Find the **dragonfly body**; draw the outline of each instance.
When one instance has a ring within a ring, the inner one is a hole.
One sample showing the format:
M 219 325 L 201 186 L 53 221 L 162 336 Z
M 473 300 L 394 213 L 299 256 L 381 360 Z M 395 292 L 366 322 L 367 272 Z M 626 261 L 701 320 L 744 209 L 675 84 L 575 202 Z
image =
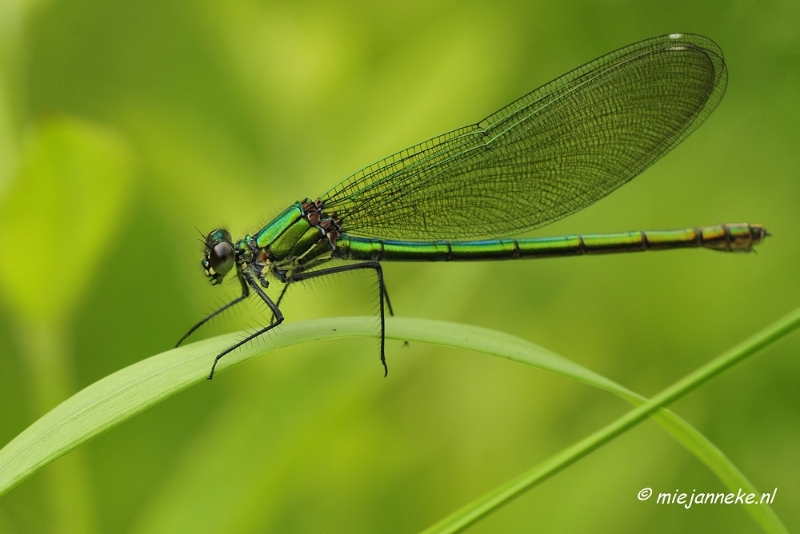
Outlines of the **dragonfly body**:
M 706 37 L 688 34 L 670 34 L 635 43 L 594 60 L 537 89 L 476 124 L 453 131 L 397 153 L 354 174 L 317 199 L 296 202 L 258 232 L 234 242 L 228 230 L 216 229 L 207 235 L 202 263 L 206 275 L 215 286 L 234 270 L 243 294 L 193 326 L 178 344 L 208 320 L 255 293 L 272 311 L 273 321 L 217 356 L 208 378 L 222 356 L 280 324 L 285 318 L 278 307 L 290 283 L 357 269 L 373 270 L 378 279 L 381 328 L 381 360 L 386 370 L 384 307 L 392 313 L 380 263 L 384 261 L 463 261 L 536 258 L 698 247 L 730 252 L 748 252 L 768 235 L 762 225 L 742 223 L 668 230 L 536 238 L 506 237 L 544 226 L 590 205 L 631 180 L 694 131 L 718 105 L 727 84 L 727 72 L 720 48 Z M 265 292 L 272 277 L 286 284 L 275 302 Z M 344 260 L 340 265 L 330 266 L 331 260 Z
M 320 202 L 306 199 L 292 205 L 256 234 L 239 240 L 233 248 L 240 253 L 237 261 L 261 279 L 268 273 L 285 283 L 290 283 L 295 275 L 318 267 L 333 259 L 364 261 L 474 261 L 541 258 L 703 247 L 714 250 L 732 252 L 748 252 L 765 238 L 766 232 L 761 224 L 724 224 L 707 227 L 657 231 L 635 231 L 615 233 L 533 238 L 460 241 L 406 241 L 359 237 L 340 233 L 339 221 L 325 213 Z

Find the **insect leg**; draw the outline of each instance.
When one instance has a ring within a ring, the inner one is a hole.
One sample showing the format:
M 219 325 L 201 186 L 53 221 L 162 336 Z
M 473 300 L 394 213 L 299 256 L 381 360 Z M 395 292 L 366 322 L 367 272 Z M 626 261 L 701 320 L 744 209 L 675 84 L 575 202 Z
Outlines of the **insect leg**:
M 290 284 L 291 283 L 287 282 L 284 285 L 282 290 L 276 302 L 275 303 L 276 307 L 280 307 L 280 305 L 287 291 Z M 273 311 L 273 313 L 270 322 L 271 325 L 274 321 L 276 316 L 275 315 Z
M 282 323 L 285 318 L 278 307 L 255 281 L 252 275 L 248 270 L 244 270 L 242 274 L 253 290 L 267 305 L 273 313 L 274 321 L 237 343 L 228 348 L 218 355 L 216 357 L 212 366 L 208 379 L 212 379 L 214 374 L 215 368 L 218 362 L 222 357 L 241 346 L 258 337 Z
M 386 304 L 387 309 L 388 309 L 390 316 L 394 316 L 395 315 L 389 298 L 388 291 L 384 282 L 382 285 L 382 289 Z
M 180 346 L 182 342 L 198 329 L 204 325 L 213 318 L 239 303 L 245 300 L 249 297 L 249 289 L 245 279 L 241 276 L 238 277 L 241 284 L 242 291 L 242 295 L 234 299 L 210 314 L 202 320 L 197 323 L 186 332 L 180 339 L 176 345 L 176 347 Z
M 373 269 L 377 275 L 379 286 L 380 318 L 381 335 L 380 336 L 380 358 L 385 370 L 385 376 L 389 375 L 385 357 L 385 303 L 388 303 L 388 297 L 385 286 L 381 264 L 376 261 L 369 261 L 355 264 L 343 265 L 309 272 L 305 272 L 293 275 L 292 282 L 354 270 L 363 269 Z M 392 307 L 389 305 L 390 313 Z

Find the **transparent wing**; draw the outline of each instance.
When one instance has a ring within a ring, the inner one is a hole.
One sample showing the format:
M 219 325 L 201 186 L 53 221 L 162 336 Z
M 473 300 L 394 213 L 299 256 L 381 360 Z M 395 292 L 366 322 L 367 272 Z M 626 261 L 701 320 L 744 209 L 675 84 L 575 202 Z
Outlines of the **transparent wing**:
M 721 50 L 713 41 L 699 35 L 673 34 L 638 42 L 604 56 L 574 70 L 537 89 L 481 121 L 401 151 L 350 176 L 321 197 L 327 211 L 342 219 L 342 230 L 355 235 L 401 239 L 473 239 L 507 236 L 543 226 L 593 204 L 636 176 L 694 131 L 717 106 L 726 88 L 727 74 Z

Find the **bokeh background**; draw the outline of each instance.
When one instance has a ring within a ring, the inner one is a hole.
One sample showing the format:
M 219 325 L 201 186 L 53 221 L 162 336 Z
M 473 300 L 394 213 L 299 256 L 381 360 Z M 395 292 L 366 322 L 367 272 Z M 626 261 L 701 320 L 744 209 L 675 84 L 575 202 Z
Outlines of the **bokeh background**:
M 58 402 L 109 373 L 171 347 L 184 330 L 238 288 L 210 288 L 201 273 L 198 234 L 224 223 L 236 236 L 253 230 L 296 198 L 319 195 L 348 174 L 396 150 L 480 119 L 539 85 L 615 48 L 662 33 L 698 32 L 716 40 L 725 52 L 731 78 L 723 103 L 702 128 L 642 176 L 601 202 L 534 235 L 667 228 L 741 221 L 764 223 L 774 235 L 753 255 L 690 251 L 491 264 L 389 264 L 385 273 L 397 314 L 463 322 L 503 330 L 542 345 L 649 396 L 800 304 L 800 3 L 790 0 L 400 2 L 207 0 L 2 0 L 0 10 L 0 441 L 7 442 Z M 383 380 L 374 339 L 313 343 L 256 359 L 166 401 L 54 463 L 0 499 L 0 531 L 14 533 L 415 532 L 628 411 L 617 398 L 535 369 L 482 355 L 415 344 L 389 343 L 390 376 Z M 654 424 L 646 422 L 481 522 L 470 532 L 759 532 L 740 506 L 666 507 L 637 501 L 637 490 L 725 491 L 716 477 Z M 800 530 L 800 360 L 797 334 L 726 373 L 673 407 L 731 457 L 761 491 L 778 489 L 774 508 L 791 532 Z M 345 276 L 291 290 L 283 307 L 288 320 L 375 313 L 375 282 L 367 276 Z M 215 323 L 203 336 L 250 327 L 264 319 L 258 308 L 246 308 Z

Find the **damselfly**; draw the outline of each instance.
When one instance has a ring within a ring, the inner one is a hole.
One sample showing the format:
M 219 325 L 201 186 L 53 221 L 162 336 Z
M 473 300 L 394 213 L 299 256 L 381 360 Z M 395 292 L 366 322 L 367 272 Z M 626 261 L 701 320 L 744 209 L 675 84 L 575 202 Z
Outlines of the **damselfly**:
M 644 231 L 542 238 L 511 238 L 505 237 L 544 226 L 595 203 L 636 176 L 692 133 L 717 106 L 725 91 L 727 74 L 721 50 L 714 42 L 697 34 L 671 34 L 638 42 L 596 59 L 537 89 L 476 124 L 461 128 L 401 151 L 350 176 L 322 196 L 296 202 L 258 232 L 235 241 L 226 229 L 215 229 L 206 237 L 202 267 L 214 286 L 233 270 L 241 286 L 241 295 L 193 326 L 178 344 L 213 317 L 248 298 L 252 290 L 271 310 L 274 320 L 217 355 L 208 378 L 212 378 L 219 358 L 284 322 L 280 303 L 291 283 L 362 268 L 374 271 L 379 284 L 380 356 L 385 372 L 385 308 L 392 310 L 384 282 L 381 261 L 465 261 L 534 258 L 700 247 L 721 251 L 749 251 L 769 234 L 759 224 L 727 224 L 662 231 Z M 267 295 L 268 275 L 285 284 L 276 302 Z M 330 267 L 325 264 L 334 259 L 350 262 Z

